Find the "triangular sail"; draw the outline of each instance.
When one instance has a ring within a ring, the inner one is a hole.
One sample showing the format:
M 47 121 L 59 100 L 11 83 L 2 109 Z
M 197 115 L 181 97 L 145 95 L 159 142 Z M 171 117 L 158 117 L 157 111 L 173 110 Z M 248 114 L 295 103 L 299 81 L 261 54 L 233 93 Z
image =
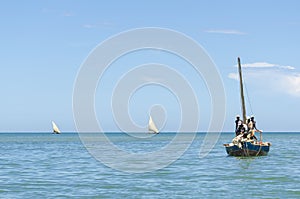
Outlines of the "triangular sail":
M 159 132 L 154 122 L 153 121 L 151 115 L 149 119 L 148 130 L 154 132 L 155 133 L 159 133 Z
M 52 121 L 53 132 L 59 134 L 60 132 L 60 131 L 56 124 Z

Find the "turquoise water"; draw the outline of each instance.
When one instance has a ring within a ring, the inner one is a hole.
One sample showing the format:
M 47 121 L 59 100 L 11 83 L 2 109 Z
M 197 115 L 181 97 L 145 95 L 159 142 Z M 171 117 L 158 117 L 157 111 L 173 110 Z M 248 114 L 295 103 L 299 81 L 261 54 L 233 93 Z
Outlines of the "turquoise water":
M 92 157 L 85 148 L 76 133 L 67 133 L 59 135 L 44 133 L 0 133 L 0 198 L 126 198 L 233 198 L 238 197 L 271 198 L 300 198 L 300 160 L 299 151 L 300 133 L 264 133 L 264 140 L 272 143 L 269 155 L 264 157 L 248 158 L 242 158 L 228 157 L 223 146 L 232 139 L 233 134 L 223 133 L 212 151 L 204 159 L 198 157 L 200 147 L 205 134 L 198 134 L 193 143 L 180 159 L 163 169 L 151 172 L 138 174 L 126 173 L 109 168 Z M 174 134 L 161 133 L 150 139 L 137 139 L 131 140 L 124 134 L 108 134 L 117 146 L 129 151 L 143 151 L 148 152 L 153 148 L 161 147 L 174 137 Z

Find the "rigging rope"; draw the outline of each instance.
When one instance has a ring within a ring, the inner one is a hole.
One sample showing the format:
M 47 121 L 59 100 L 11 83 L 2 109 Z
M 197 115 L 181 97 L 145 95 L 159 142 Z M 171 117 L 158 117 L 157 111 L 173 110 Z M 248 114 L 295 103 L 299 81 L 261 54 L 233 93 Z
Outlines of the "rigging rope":
M 248 91 L 245 81 L 243 81 L 244 86 L 246 91 L 247 99 L 247 100 L 249 104 L 251 114 L 249 115 L 253 115 L 253 111 L 250 99 L 248 92 Z

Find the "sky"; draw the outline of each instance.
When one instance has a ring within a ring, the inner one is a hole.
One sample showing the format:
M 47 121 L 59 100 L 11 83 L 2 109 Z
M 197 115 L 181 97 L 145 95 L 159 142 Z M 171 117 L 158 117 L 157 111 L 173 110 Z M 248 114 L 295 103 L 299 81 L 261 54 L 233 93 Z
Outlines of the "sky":
M 1 97 L 0 132 L 51 132 L 51 120 L 56 122 L 62 131 L 69 132 L 76 131 L 73 108 L 73 92 L 77 76 L 83 63 L 97 46 L 113 36 L 132 29 L 151 27 L 163 28 L 179 32 L 191 38 L 201 46 L 213 61 L 222 80 L 226 97 L 226 110 L 223 131 L 233 131 L 235 114 L 241 114 L 240 107 L 239 87 L 237 79 L 237 57 L 241 58 L 246 91 L 247 115 L 255 114 L 257 127 L 267 132 L 300 131 L 298 116 L 300 112 L 300 61 L 299 57 L 300 47 L 300 16 L 299 12 L 300 2 L 295 0 L 284 1 L 256 0 L 242 3 L 233 0 L 223 1 L 169 1 L 76 1 L 58 0 L 48 1 L 3 1 L 0 5 L 0 19 L 1 25 L 0 38 L 1 42 L 0 89 Z M 139 65 L 151 63 L 160 63 L 168 66 L 183 75 L 195 93 L 199 107 L 199 124 L 198 131 L 206 131 L 209 125 L 218 121 L 211 121 L 211 96 L 203 78 L 195 73 L 190 64 L 167 52 L 148 49 L 141 52 L 134 52 L 123 56 L 110 66 L 99 82 L 95 95 L 95 111 L 98 120 L 106 131 L 119 131 L 120 129 L 114 120 L 114 115 L 111 109 L 111 97 L 120 78 Z M 176 131 L 180 125 L 181 114 L 178 96 L 160 85 L 153 84 L 141 87 L 126 101 L 129 114 L 135 124 L 146 128 L 149 115 L 153 110 L 157 116 L 154 120 L 162 131 Z M 121 103 L 123 99 L 117 99 L 117 103 Z

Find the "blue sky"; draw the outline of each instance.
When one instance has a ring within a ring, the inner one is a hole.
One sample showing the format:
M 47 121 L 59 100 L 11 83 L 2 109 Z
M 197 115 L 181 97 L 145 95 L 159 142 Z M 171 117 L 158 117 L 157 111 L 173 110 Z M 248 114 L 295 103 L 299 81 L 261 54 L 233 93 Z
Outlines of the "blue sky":
M 298 10 L 300 6 L 298 1 L 253 1 L 249 2 L 229 1 L 162 1 L 55 1 L 2 1 L 0 6 L 1 38 L 1 53 L 0 84 L 1 100 L 0 131 L 51 131 L 51 121 L 55 120 L 62 131 L 75 131 L 72 107 L 72 96 L 75 79 L 81 65 L 89 54 L 99 43 L 116 34 L 130 29 L 148 27 L 158 27 L 171 29 L 182 33 L 192 38 L 204 48 L 216 65 L 223 81 L 226 94 L 226 118 L 223 131 L 231 131 L 234 126 L 233 122 L 236 114 L 240 113 L 240 104 L 238 83 L 236 79 L 236 60 L 239 55 L 244 65 L 244 76 L 248 94 L 247 113 L 256 115 L 258 127 L 266 131 L 299 131 L 298 113 L 300 112 L 300 61 L 299 57 L 300 47 L 300 15 Z M 206 105 L 210 103 L 209 94 L 202 80 L 195 76 L 190 68 L 176 58 L 169 62 L 169 55 L 149 52 L 117 60 L 119 65 L 126 63 L 126 68 L 111 67 L 104 78 L 117 81 L 118 77 L 137 64 L 149 63 L 153 61 L 167 63 L 182 73 L 190 80 L 199 100 L 201 124 L 198 131 L 206 131 L 210 116 L 210 110 Z M 159 87 L 151 86 L 139 90 L 129 103 L 130 113 L 136 124 L 143 126 L 147 124 L 149 108 L 154 104 L 163 104 L 168 113 L 163 130 L 168 131 L 178 127 L 179 107 L 171 93 Z M 117 130 L 108 107 L 97 99 L 104 93 L 112 93 L 113 86 L 108 86 L 97 92 L 95 106 L 106 129 L 113 131 Z M 163 126 L 163 122 L 158 121 L 159 126 Z

